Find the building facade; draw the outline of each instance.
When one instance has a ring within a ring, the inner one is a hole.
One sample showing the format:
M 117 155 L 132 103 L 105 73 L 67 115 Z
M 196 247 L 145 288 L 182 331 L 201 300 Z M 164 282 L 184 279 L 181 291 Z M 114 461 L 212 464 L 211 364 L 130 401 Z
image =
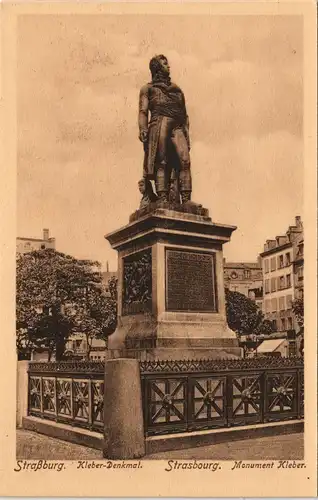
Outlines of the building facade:
M 263 278 L 261 261 L 249 263 L 243 263 L 227 262 L 224 258 L 224 282 L 226 288 L 232 291 L 236 291 L 250 298 L 262 309 L 263 295 Z
M 285 234 L 278 236 L 274 239 L 266 241 L 263 253 L 259 254 L 262 260 L 263 279 L 264 301 L 263 311 L 267 319 L 272 320 L 278 331 L 298 330 L 297 322 L 292 311 L 292 302 L 296 298 L 303 292 L 303 268 L 304 264 L 303 257 L 303 225 L 300 217 L 298 215 L 295 220 L 295 225 L 290 226 Z
M 48 248 L 55 249 L 55 238 L 49 237 L 49 229 L 43 229 L 43 237 L 38 239 L 34 238 L 18 237 L 17 236 L 16 243 L 17 254 L 22 254 L 37 250 Z

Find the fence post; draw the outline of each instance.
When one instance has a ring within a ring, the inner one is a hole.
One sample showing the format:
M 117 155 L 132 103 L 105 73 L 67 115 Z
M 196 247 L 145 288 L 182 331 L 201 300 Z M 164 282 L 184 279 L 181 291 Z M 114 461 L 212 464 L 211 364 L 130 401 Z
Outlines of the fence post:
M 16 397 L 16 423 L 17 427 L 22 427 L 22 419 L 27 416 L 28 412 L 28 373 L 29 361 L 22 360 L 17 362 L 17 374 Z
M 145 453 L 145 441 L 143 420 L 142 401 L 141 384 L 139 364 L 138 360 L 134 359 L 117 358 L 105 361 L 104 419 L 104 439 L 103 454 L 105 458 L 114 459 L 132 459 L 142 457 Z

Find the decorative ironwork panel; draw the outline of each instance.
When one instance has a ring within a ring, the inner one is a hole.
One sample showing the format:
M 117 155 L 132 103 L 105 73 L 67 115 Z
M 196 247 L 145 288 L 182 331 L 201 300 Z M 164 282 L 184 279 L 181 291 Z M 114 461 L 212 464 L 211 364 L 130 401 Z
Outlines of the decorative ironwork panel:
M 57 411 L 56 385 L 56 379 L 53 377 L 48 378 L 43 377 L 42 380 L 43 407 L 43 412 L 55 415 Z
M 100 380 L 96 381 L 92 381 L 93 406 L 92 407 L 92 421 L 93 425 L 99 426 L 103 426 L 103 420 L 104 398 L 104 382 Z
M 161 379 L 151 379 L 147 381 L 148 383 L 147 420 L 148 430 L 154 429 L 157 427 L 177 426 L 178 427 L 186 422 L 186 402 L 187 380 L 183 378 L 165 378 Z
M 266 414 L 270 417 L 275 414 L 283 415 L 284 414 L 296 414 L 297 412 L 296 396 L 297 388 L 297 372 L 281 373 L 266 373 L 266 392 L 267 398 Z
M 69 418 L 73 418 L 73 412 L 72 389 L 72 379 L 68 378 L 62 378 L 56 380 L 57 394 L 57 415 L 61 417 Z
M 73 399 L 74 419 L 80 421 L 89 423 L 89 418 L 91 410 L 91 402 L 89 396 L 89 381 L 87 380 L 78 379 L 73 381 Z
M 122 305 L 122 314 L 125 315 L 135 314 L 145 312 L 151 312 L 152 308 L 152 264 L 151 249 L 146 250 L 124 258 L 123 261 L 123 282 Z
M 186 250 L 174 250 L 166 249 L 166 309 L 169 311 L 180 311 L 213 312 L 217 312 L 216 278 L 215 277 L 215 255 L 201 252 L 194 252 Z
M 42 382 L 41 377 L 37 376 L 30 376 L 29 381 L 29 410 L 32 411 L 41 412 L 42 404 Z
M 223 360 L 208 360 L 204 359 L 200 360 L 165 360 L 143 361 L 140 362 L 140 366 L 141 372 L 145 374 L 150 373 L 166 373 L 172 372 L 176 373 L 185 372 L 215 372 L 226 371 L 255 370 L 263 370 L 274 368 L 303 368 L 303 358 L 287 358 L 263 357 L 261 358 L 227 359 Z
M 104 362 L 96 361 L 84 361 L 70 360 L 72 361 L 52 362 L 31 362 L 29 365 L 29 373 L 34 374 L 47 374 L 51 373 L 60 374 L 60 376 L 64 376 L 67 374 L 72 374 L 77 375 L 82 373 L 86 375 L 95 374 L 104 374 Z
M 226 377 L 202 377 L 198 378 L 194 378 L 190 379 L 192 383 L 191 398 L 191 415 L 189 415 L 190 419 L 193 424 L 204 424 L 206 425 L 213 424 L 217 421 L 224 422 L 226 415 Z
M 262 374 L 252 374 L 234 375 L 231 377 L 232 405 L 231 420 L 240 422 L 252 419 L 254 421 L 261 421 L 263 413 L 263 383 Z

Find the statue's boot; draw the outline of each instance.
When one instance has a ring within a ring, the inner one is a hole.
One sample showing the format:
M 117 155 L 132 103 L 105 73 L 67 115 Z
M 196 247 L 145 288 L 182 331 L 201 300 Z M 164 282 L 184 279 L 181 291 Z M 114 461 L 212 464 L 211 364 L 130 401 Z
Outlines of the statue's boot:
M 182 193 L 181 191 L 181 196 L 182 204 L 190 208 L 191 207 L 203 208 L 201 204 L 194 203 L 196 202 L 191 201 L 191 191 L 183 191 Z
M 168 203 L 168 192 L 164 191 L 162 192 L 158 191 L 160 192 L 157 192 L 158 198 L 156 202 L 157 206 L 165 205 L 165 207 Z
M 161 161 L 157 169 L 155 184 L 156 188 L 157 196 L 158 196 L 157 205 L 168 203 L 168 189 L 166 175 L 166 163 L 165 161 Z

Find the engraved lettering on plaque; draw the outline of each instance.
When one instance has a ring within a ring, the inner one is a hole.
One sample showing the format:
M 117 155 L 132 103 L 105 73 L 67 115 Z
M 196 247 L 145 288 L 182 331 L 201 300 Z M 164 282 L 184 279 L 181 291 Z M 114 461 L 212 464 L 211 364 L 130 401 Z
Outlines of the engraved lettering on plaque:
M 152 266 L 151 249 L 146 250 L 124 258 L 123 261 L 123 284 L 122 307 L 122 314 L 125 315 L 135 314 L 147 312 L 151 312 L 152 308 Z
M 199 252 L 195 252 L 184 250 L 174 250 L 166 249 L 166 311 L 217 312 L 216 278 L 215 275 L 215 255 Z

